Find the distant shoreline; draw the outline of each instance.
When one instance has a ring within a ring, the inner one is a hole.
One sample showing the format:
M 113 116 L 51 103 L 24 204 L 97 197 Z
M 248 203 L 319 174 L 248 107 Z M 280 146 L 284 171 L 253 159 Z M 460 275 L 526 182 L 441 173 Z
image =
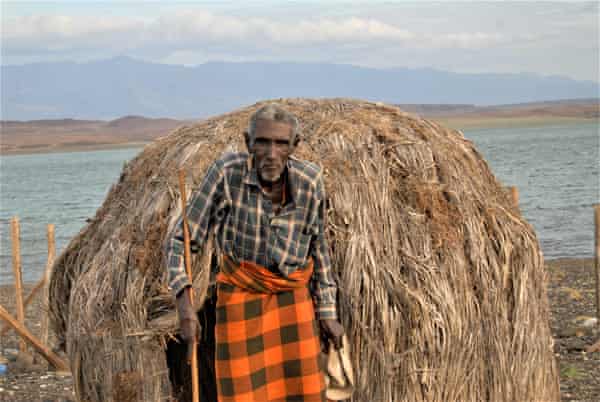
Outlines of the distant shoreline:
M 459 130 L 495 128 L 530 127 L 569 124 L 595 123 L 600 125 L 600 118 L 565 117 L 561 116 L 535 116 L 510 118 L 496 117 L 467 117 L 457 116 L 439 117 L 431 116 L 426 119 L 435 121 L 447 127 Z
M 70 146 L 57 146 L 33 148 L 20 148 L 8 150 L 0 150 L 0 156 L 13 156 L 18 155 L 41 154 L 63 153 L 93 151 L 126 149 L 130 148 L 143 147 L 153 141 L 146 141 L 144 142 L 133 142 L 105 144 L 84 145 Z
M 178 127 L 196 124 L 198 121 L 181 121 L 170 119 L 152 119 L 136 116 L 128 116 L 111 121 L 88 121 L 67 119 L 61 120 L 44 120 L 20 122 L 14 121 L 1 121 L 2 135 L 0 139 L 0 156 L 109 150 L 142 147 L 171 132 Z M 482 129 L 547 126 L 569 124 L 600 124 L 600 105 L 593 103 L 575 105 L 558 103 L 557 105 L 534 104 L 491 107 L 485 107 L 442 105 L 399 105 L 402 110 L 418 117 L 438 123 L 448 128 L 464 131 Z

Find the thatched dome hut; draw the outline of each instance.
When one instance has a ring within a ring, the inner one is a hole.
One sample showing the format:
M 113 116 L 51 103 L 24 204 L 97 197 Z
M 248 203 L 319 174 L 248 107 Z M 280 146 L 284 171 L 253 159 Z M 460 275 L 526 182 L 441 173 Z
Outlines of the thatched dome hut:
M 328 236 L 339 289 L 340 314 L 353 348 L 353 358 L 358 378 L 354 401 L 550 401 L 559 399 L 558 378 L 548 321 L 549 315 L 543 260 L 533 228 L 525 221 L 474 146 L 462 134 L 388 105 L 345 99 L 315 100 L 286 98 L 279 103 L 299 116 L 304 134 L 296 155 L 323 166 L 328 197 Z M 173 381 L 173 359 L 167 347 L 177 328 L 173 299 L 167 288 L 162 246 L 165 236 L 181 212 L 177 169 L 186 168 L 189 188 L 198 185 L 207 166 L 225 150 L 243 149 L 242 133 L 251 114 L 264 102 L 173 131 L 145 147 L 125 168 L 94 218 L 72 241 L 57 260 L 51 282 L 51 310 L 56 333 L 66 344 L 77 395 L 81 401 L 161 400 L 178 393 Z M 207 280 L 212 245 L 194 262 L 195 284 Z

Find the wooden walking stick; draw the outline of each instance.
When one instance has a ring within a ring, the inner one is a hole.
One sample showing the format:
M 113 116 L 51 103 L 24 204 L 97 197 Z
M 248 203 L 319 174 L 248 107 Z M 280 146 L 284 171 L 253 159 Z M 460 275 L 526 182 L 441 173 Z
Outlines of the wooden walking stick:
M 188 229 L 188 223 L 186 211 L 187 202 L 186 199 L 185 176 L 183 169 L 179 170 L 179 180 L 181 196 L 184 243 L 184 258 L 186 270 L 190 283 L 193 283 L 191 267 L 190 236 Z M 193 349 L 192 352 L 191 362 L 187 362 L 191 365 L 192 387 L 192 398 L 193 402 L 200 402 L 198 375 L 197 341 L 192 344 Z M 192 285 L 189 292 L 191 306 L 194 306 L 194 290 Z

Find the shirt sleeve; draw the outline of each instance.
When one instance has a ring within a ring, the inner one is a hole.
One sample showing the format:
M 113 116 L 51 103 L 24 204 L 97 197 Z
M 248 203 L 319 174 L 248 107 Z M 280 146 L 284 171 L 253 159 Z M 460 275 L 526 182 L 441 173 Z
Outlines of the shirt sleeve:
M 224 172 L 218 161 L 210 166 L 200 186 L 192 195 L 191 199 L 186 208 L 190 238 L 197 248 L 201 249 L 206 241 L 210 229 L 223 218 L 223 212 L 226 205 Z M 168 274 L 168 286 L 176 297 L 185 287 L 192 286 L 185 271 L 184 252 L 183 217 L 180 216 L 171 233 L 167 236 L 164 249 Z
M 318 232 L 313 237 L 310 251 L 314 261 L 314 272 L 311 281 L 312 294 L 315 301 L 317 319 L 337 319 L 336 301 L 337 289 L 337 285 L 333 277 L 328 245 L 325 234 L 326 205 L 325 204 L 325 193 L 322 176 L 319 176 L 316 188 L 316 192 L 318 203 L 316 209 L 317 215 L 315 221 L 315 226 Z

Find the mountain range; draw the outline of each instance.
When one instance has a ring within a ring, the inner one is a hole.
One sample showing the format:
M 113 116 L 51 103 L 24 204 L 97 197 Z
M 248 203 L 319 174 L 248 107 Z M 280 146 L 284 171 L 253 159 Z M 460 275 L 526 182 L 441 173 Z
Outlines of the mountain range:
M 488 105 L 509 104 L 571 98 L 599 98 L 600 84 L 590 81 L 579 81 L 557 76 L 543 76 L 531 73 L 511 74 L 470 74 L 441 71 L 427 68 L 419 69 L 398 68 L 378 69 L 339 64 L 274 62 L 211 62 L 194 66 L 170 65 L 146 62 L 126 57 L 81 63 L 65 62 L 0 66 L 1 102 L 1 120 L 61 119 L 65 118 L 86 119 L 111 119 L 126 115 L 142 115 L 148 117 L 166 117 L 178 119 L 196 119 L 222 113 L 260 100 L 287 97 L 349 97 L 399 104 L 461 104 Z

